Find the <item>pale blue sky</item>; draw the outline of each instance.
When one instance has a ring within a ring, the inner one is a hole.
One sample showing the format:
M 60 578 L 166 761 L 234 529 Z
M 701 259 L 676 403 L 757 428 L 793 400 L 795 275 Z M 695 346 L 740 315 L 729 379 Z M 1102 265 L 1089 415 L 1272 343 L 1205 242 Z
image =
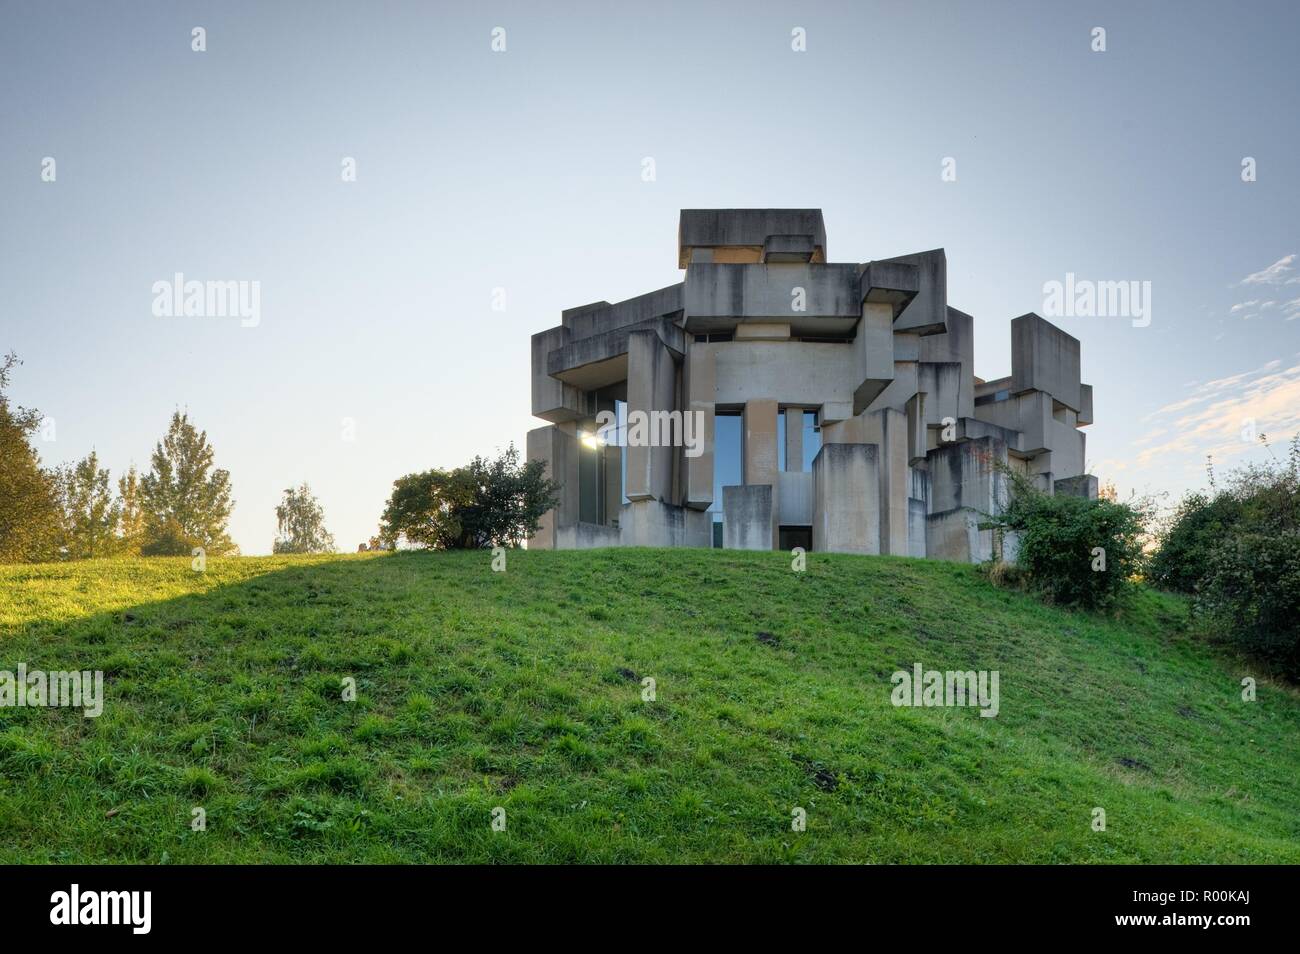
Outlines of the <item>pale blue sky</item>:
M 343 550 L 372 534 L 393 478 L 414 470 L 455 465 L 523 438 L 529 427 L 528 335 L 558 322 L 561 308 L 633 295 L 681 280 L 675 261 L 676 218 L 681 207 L 822 207 L 833 261 L 863 261 L 945 246 L 950 303 L 976 316 L 976 372 L 989 379 L 1009 372 L 1009 319 L 1043 307 L 1043 283 L 1065 277 L 1152 282 L 1153 318 L 1146 329 L 1115 318 L 1059 318 L 1082 342 L 1084 375 L 1097 394 L 1087 456 L 1100 477 L 1137 490 L 1177 490 L 1200 481 L 1208 448 L 1229 464 L 1244 416 L 1278 439 L 1300 427 L 1300 319 L 1300 227 L 1300 132 L 1297 125 L 1299 6 L 1293 3 L 640 3 L 612 12 L 609 4 L 0 3 L 0 347 L 24 357 L 12 394 L 56 419 L 58 439 L 38 445 L 47 464 L 71 461 L 95 447 L 116 475 L 132 461 L 143 468 L 174 407 L 188 408 L 231 473 L 237 505 L 231 531 L 245 553 L 269 552 L 281 488 L 308 479 Z M 153 316 L 151 285 L 180 271 L 192 278 L 261 281 L 261 323 Z M 358 181 L 340 182 L 342 157 L 356 157 Z M 1242 157 L 1258 160 L 1258 182 L 1241 182 Z M 207 28 L 207 52 L 190 50 L 192 27 Z M 1092 27 L 1107 29 L 1107 52 L 1091 52 Z M 793 27 L 807 29 L 807 53 L 790 50 Z M 940 181 L 942 158 L 956 158 L 957 182 Z M 40 181 L 44 156 L 57 159 L 57 182 Z M 494 26 L 506 28 L 507 52 L 490 51 Z M 506 312 L 491 310 L 492 288 L 506 288 Z M 657 181 L 641 181 L 645 156 L 656 159 Z M 354 418 L 356 441 L 343 441 L 341 419 Z

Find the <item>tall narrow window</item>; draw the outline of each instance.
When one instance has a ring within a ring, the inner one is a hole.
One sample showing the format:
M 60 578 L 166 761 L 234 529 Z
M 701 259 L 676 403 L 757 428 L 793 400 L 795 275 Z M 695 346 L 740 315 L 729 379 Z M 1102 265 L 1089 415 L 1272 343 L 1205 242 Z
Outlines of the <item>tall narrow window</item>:
M 786 431 L 787 421 L 785 408 L 778 409 L 777 422 L 777 445 L 778 461 L 777 468 L 778 472 L 785 472 L 787 460 L 786 447 Z
M 821 447 L 821 439 L 820 424 L 816 410 L 805 409 L 803 417 L 803 435 L 802 439 L 803 461 L 803 471 L 811 471 L 813 461 Z
M 709 509 L 714 523 L 714 536 L 715 546 L 721 546 L 721 531 L 723 516 L 723 486 L 743 485 L 743 432 L 741 412 L 720 410 L 715 413 L 714 452 L 714 485 L 713 502 Z

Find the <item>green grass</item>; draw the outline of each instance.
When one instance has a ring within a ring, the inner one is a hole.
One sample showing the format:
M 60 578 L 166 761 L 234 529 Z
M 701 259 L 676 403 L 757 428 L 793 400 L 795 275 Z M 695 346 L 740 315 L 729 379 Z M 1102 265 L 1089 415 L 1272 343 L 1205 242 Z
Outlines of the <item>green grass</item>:
M 802 575 L 778 552 L 620 550 L 510 554 L 507 573 L 491 573 L 489 553 L 211 560 L 201 575 L 185 559 L 0 567 L 0 669 L 104 670 L 106 707 L 98 720 L 69 709 L 0 708 L 0 862 L 1300 862 L 1300 701 L 1292 690 L 1260 680 L 1257 702 L 1242 702 L 1239 682 L 1252 668 L 1204 648 L 1188 635 L 1180 601 L 1144 591 L 1116 618 L 1067 612 L 989 584 L 975 568 L 938 562 L 812 554 Z M 982 719 L 975 708 L 893 708 L 889 675 L 919 662 L 927 668 L 1000 671 L 1000 715 Z M 192 808 L 206 810 L 207 831 L 190 830 Z M 1091 831 L 1093 807 L 1106 809 L 1107 831 Z M 641 701 L 644 676 L 657 680 L 657 700 Z M 791 831 L 793 808 L 806 809 L 807 831 Z M 342 701 L 342 678 L 356 679 L 357 701 Z M 506 808 L 506 831 L 490 828 L 494 807 Z

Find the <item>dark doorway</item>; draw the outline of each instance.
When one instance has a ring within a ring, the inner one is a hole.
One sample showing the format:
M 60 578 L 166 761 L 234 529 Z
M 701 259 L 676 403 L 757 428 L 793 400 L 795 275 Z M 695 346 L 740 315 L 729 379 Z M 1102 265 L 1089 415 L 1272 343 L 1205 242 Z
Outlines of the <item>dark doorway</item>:
M 779 549 L 787 552 L 797 547 L 801 547 L 807 552 L 812 551 L 812 534 L 810 526 L 780 526 L 779 531 Z

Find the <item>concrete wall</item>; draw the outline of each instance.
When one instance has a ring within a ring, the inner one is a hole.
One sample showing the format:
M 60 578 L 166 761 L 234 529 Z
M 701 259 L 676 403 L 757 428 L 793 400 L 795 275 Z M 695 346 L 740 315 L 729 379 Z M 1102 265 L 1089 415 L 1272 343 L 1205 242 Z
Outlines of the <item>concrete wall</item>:
M 747 341 L 706 346 L 716 350 L 716 403 L 723 405 L 739 405 L 756 398 L 771 398 L 778 394 L 780 402 L 816 407 L 826 402 L 851 403 L 855 358 L 850 344 L 758 341 Z
M 724 513 L 723 544 L 725 549 L 759 550 L 773 550 L 773 507 L 774 501 L 771 484 L 752 486 L 744 485 L 726 486 L 722 488 Z
M 683 365 L 683 388 L 687 404 L 686 410 L 698 414 L 702 424 L 698 432 L 703 453 L 694 458 L 682 456 L 685 472 L 685 505 L 706 511 L 713 502 L 714 486 L 716 384 L 716 349 L 722 346 L 703 343 L 691 343 Z
M 588 549 L 619 546 L 623 544 L 620 530 L 605 525 L 582 522 L 574 524 L 558 528 L 556 532 L 556 549 Z M 534 545 L 530 541 L 530 549 Z
M 824 444 L 813 463 L 814 494 L 813 547 L 814 551 L 872 554 L 879 553 L 880 528 L 879 509 L 878 447 L 866 444 Z
M 678 546 L 711 547 L 711 515 L 700 510 L 669 504 L 659 500 L 645 499 L 631 502 L 623 506 L 620 516 L 622 544 L 630 546 L 671 547 Z
M 1099 491 L 1098 480 L 1094 475 L 1082 475 L 1074 477 L 1054 480 L 1054 493 L 1060 495 L 1081 497 L 1087 499 L 1097 499 Z
M 965 441 L 935 449 L 929 456 L 929 470 L 931 482 L 931 514 L 938 514 L 960 508 L 972 509 L 982 514 L 998 514 L 1007 501 L 1007 447 L 995 438 L 982 438 L 974 441 Z
M 557 507 L 545 513 L 540 519 L 538 532 L 529 541 L 529 548 L 548 549 L 557 548 L 557 530 L 577 523 L 579 509 L 578 444 L 570 424 L 567 431 L 561 426 L 548 426 L 529 430 L 526 441 L 526 455 L 528 460 L 540 460 L 546 464 L 546 476 L 560 483 L 560 498 Z

